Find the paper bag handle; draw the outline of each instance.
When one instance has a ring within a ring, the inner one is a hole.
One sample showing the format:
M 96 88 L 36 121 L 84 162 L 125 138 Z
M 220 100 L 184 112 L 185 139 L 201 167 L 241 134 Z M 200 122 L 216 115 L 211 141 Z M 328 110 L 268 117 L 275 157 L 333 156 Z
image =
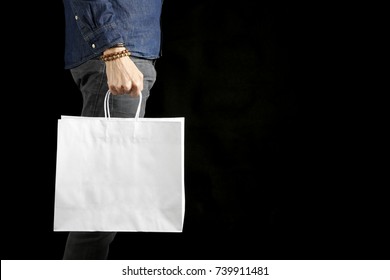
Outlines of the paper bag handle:
M 111 93 L 109 89 L 106 93 L 104 101 L 104 112 L 105 118 L 110 118 L 109 102 L 109 98 Z M 136 121 L 139 117 L 141 109 L 142 99 L 142 94 L 140 91 L 139 96 L 139 102 L 135 116 Z

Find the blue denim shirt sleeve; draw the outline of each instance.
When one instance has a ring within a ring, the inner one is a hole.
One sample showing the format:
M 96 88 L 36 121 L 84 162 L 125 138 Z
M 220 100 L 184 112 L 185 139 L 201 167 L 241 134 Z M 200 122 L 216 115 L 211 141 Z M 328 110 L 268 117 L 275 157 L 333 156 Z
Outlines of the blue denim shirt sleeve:
M 82 0 L 84 1 L 76 0 L 71 0 L 72 7 L 75 17 L 76 22 L 83 37 L 88 44 L 97 52 L 102 52 L 107 48 L 117 43 L 122 42 L 121 32 L 117 30 L 114 13 L 113 13 L 111 1 L 105 0 Z
M 102 54 L 104 50 L 118 43 L 124 43 L 131 52 L 133 56 L 149 59 L 157 59 L 161 54 L 161 32 L 160 19 L 163 0 L 63 0 L 65 21 L 65 43 L 64 66 L 67 69 L 75 67 Z

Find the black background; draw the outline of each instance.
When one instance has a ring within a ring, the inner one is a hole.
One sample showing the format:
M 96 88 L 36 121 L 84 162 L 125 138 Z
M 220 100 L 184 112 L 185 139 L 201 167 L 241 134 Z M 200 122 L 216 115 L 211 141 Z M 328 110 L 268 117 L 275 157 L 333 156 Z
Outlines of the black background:
M 378 179 L 384 170 L 371 155 L 377 154 L 375 144 L 365 139 L 372 129 L 365 117 L 368 109 L 355 106 L 357 95 L 349 100 L 353 85 L 360 87 L 361 79 L 350 83 L 348 37 L 335 22 L 339 20 L 339 14 L 329 13 L 326 7 L 300 5 L 275 1 L 173 1 L 164 1 L 162 22 L 163 36 L 163 55 L 156 65 L 158 77 L 147 106 L 146 117 L 185 117 L 185 167 L 186 213 L 183 233 L 119 233 L 111 246 L 110 259 L 386 259 L 389 242 L 385 240 L 386 206 L 385 185 Z M 14 51 L 2 53 L 9 61 L 4 82 L 7 94 L 3 94 L 3 167 L 4 180 L 2 186 L 2 259 L 61 259 L 67 234 L 52 231 L 53 224 L 57 121 L 60 115 L 80 115 L 81 97 L 68 72 L 63 69 L 63 8 L 60 0 L 40 7 L 30 3 L 19 13 L 23 32 L 7 29 L 2 34 Z

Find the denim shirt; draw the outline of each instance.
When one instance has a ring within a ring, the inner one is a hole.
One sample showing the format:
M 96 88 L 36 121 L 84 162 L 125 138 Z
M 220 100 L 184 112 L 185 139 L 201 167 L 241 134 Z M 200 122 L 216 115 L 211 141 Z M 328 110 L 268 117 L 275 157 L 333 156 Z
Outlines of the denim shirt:
M 65 69 L 70 69 L 78 66 L 88 60 L 101 55 L 103 51 L 112 46 L 119 43 L 124 43 L 133 56 L 150 59 L 155 59 L 159 57 L 161 53 L 161 31 L 160 20 L 163 0 L 63 0 L 65 20 L 65 38 L 64 65 Z

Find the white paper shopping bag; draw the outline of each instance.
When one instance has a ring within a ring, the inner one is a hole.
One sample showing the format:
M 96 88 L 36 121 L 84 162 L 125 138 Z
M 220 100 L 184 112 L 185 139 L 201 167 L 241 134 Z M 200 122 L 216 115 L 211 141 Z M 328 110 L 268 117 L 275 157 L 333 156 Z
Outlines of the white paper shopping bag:
M 159 232 L 181 232 L 183 227 L 185 199 L 184 188 L 184 118 L 139 118 L 140 101 L 137 113 L 135 118 L 110 118 L 108 107 L 109 92 L 107 93 L 105 103 L 105 111 L 106 117 L 100 118 L 62 116 L 58 123 L 57 154 L 54 223 L 54 231 L 136 231 Z

